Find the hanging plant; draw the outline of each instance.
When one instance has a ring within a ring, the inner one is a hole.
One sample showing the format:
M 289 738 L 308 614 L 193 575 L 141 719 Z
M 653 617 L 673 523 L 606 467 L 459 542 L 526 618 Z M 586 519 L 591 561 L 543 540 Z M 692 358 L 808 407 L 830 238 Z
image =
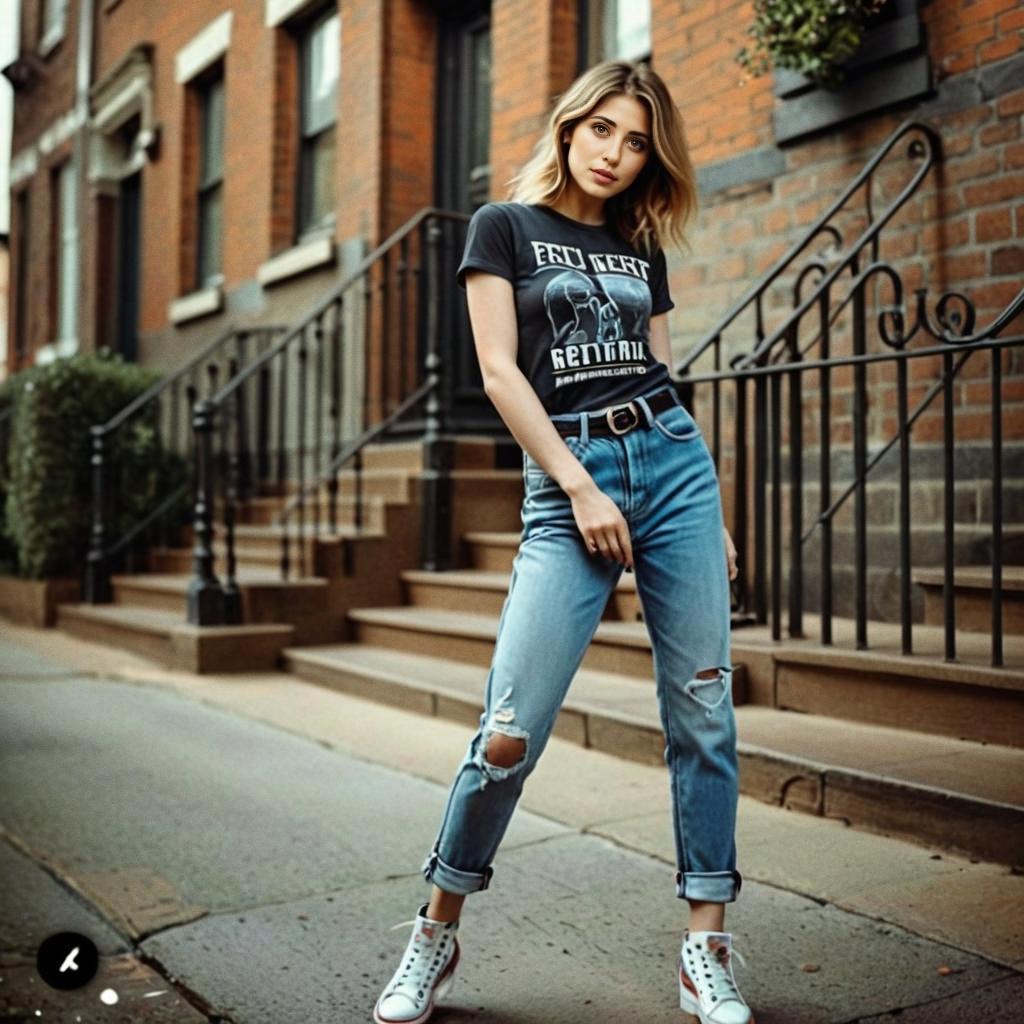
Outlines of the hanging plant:
M 754 39 L 753 52 L 745 46 L 737 54 L 736 60 L 755 77 L 772 69 L 788 69 L 802 74 L 824 88 L 835 89 L 843 80 L 843 72 L 839 65 L 859 48 L 866 27 L 888 0 L 754 0 L 755 20 L 746 33 Z

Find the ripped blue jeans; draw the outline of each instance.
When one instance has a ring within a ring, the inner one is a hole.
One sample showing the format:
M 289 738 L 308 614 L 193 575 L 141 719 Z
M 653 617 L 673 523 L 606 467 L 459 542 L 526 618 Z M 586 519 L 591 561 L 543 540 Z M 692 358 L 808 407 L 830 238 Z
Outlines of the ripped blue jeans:
M 637 590 L 652 646 L 655 679 L 669 775 L 677 868 L 676 895 L 689 900 L 732 902 L 743 881 L 735 866 L 735 825 L 738 800 L 738 771 L 730 651 L 730 598 L 719 484 L 713 460 L 696 421 L 678 401 L 655 416 L 642 396 L 634 400 L 644 421 L 625 435 L 591 437 L 586 416 L 559 413 L 552 420 L 581 420 L 582 434 L 563 439 L 598 485 L 619 506 L 630 529 Z M 493 871 L 491 864 L 525 783 L 544 749 L 568 689 L 599 624 L 612 591 L 624 570 L 620 562 L 587 551 L 565 491 L 524 451 L 523 530 L 499 624 L 480 723 L 451 786 L 437 838 L 422 867 L 424 877 L 449 892 L 465 894 L 487 888 Z M 496 733 L 520 740 L 521 758 L 508 768 L 488 761 L 487 744 Z

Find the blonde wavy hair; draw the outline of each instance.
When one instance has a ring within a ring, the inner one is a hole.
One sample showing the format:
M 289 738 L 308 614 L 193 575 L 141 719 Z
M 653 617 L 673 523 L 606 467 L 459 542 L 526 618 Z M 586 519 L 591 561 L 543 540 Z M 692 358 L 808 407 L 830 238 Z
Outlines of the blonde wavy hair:
M 609 60 L 593 66 L 576 79 L 556 100 L 545 130 L 527 163 L 508 182 L 508 201 L 551 205 L 561 196 L 570 175 L 567 162 L 568 144 L 560 142 L 564 131 L 572 132 L 606 97 L 618 94 L 628 95 L 647 105 L 651 122 L 651 153 L 641 172 L 627 189 L 605 201 L 606 221 L 632 245 L 650 257 L 667 239 L 692 251 L 684 229 L 697 208 L 696 175 L 688 152 L 682 118 L 662 78 L 644 61 Z

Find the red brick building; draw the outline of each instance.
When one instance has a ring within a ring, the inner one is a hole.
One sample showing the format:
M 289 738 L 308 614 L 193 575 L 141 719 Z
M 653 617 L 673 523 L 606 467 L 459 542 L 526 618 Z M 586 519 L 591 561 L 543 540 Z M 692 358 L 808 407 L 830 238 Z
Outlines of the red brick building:
M 1018 290 L 1024 264 L 1024 183 L 1022 14 L 1013 0 L 891 2 L 890 53 L 860 84 L 865 95 L 828 97 L 829 111 L 766 76 L 747 82 L 734 58 L 752 11 L 746 3 L 616 3 L 597 0 L 511 0 L 455 3 L 196 0 L 188 4 L 158 5 L 132 0 L 47 0 L 22 5 L 20 57 L 7 71 L 16 88 L 11 184 L 12 295 L 10 328 L 12 367 L 54 354 L 106 344 L 156 365 L 170 365 L 226 317 L 286 320 L 349 261 L 366 252 L 425 204 L 468 211 L 487 198 L 504 198 L 504 184 L 531 149 L 551 100 L 583 67 L 604 56 L 648 56 L 673 89 L 700 174 L 702 214 L 693 232 L 695 257 L 670 259 L 679 310 L 671 325 L 679 354 L 829 205 L 897 123 L 909 115 L 929 121 L 944 134 L 943 180 L 892 235 L 898 253 L 933 290 L 968 287 L 982 317 L 1002 309 Z
M 928 125 L 939 142 L 935 166 L 884 228 L 878 253 L 904 277 L 903 303 L 912 312 L 914 287 L 926 287 L 931 323 L 940 294 L 961 291 L 974 303 L 980 330 L 1011 303 L 1024 281 L 1024 15 L 1013 0 L 889 0 L 838 91 L 830 92 L 789 71 L 750 80 L 735 59 L 753 13 L 750 3 L 587 0 L 465 0 L 461 2 L 309 0 L 201 0 L 168 6 L 131 0 L 43 0 L 22 6 L 20 56 L 3 71 L 16 88 L 11 170 L 9 369 L 104 344 L 152 366 L 172 367 L 229 323 L 293 323 L 329 285 L 425 206 L 469 213 L 484 200 L 506 198 L 505 185 L 531 151 L 553 99 L 586 67 L 605 57 L 646 57 L 666 80 L 683 115 L 700 187 L 701 214 L 691 229 L 692 253 L 669 254 L 674 355 L 680 361 L 828 210 L 898 126 L 910 119 Z M 774 282 L 724 337 L 717 365 L 751 350 L 792 312 L 796 285 L 792 272 Z M 954 386 L 958 441 L 984 445 L 991 428 L 989 368 L 979 357 Z M 1016 459 L 1024 431 L 1024 348 L 1003 352 L 1004 450 Z M 872 178 L 871 218 L 899 193 L 915 162 L 897 150 Z M 956 516 L 983 525 L 987 474 L 981 461 L 961 479 Z M 852 375 L 836 372 L 831 400 L 833 441 L 848 441 L 853 433 Z M 869 443 L 893 436 L 892 388 L 864 412 Z M 1024 461 L 1008 463 L 1005 497 L 1007 521 L 1024 522 Z M 863 195 L 836 225 L 840 250 L 872 221 Z M 923 395 L 941 366 L 936 358 L 910 363 L 911 401 Z M 914 426 L 918 450 L 942 437 L 942 410 L 928 409 Z M 808 430 L 817 422 L 819 398 L 803 392 Z M 937 517 L 937 491 L 918 497 Z M 692 369 L 711 369 L 710 354 Z

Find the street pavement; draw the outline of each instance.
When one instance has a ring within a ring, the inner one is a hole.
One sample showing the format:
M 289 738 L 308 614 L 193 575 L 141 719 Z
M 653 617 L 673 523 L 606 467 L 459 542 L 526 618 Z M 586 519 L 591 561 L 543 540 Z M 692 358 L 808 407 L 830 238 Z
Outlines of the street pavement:
M 430 890 L 419 869 L 437 830 L 451 778 L 474 728 L 365 701 L 278 673 L 200 676 L 160 669 L 139 658 L 63 635 L 0 625 L 0 1021 L 328 1024 L 369 1021 L 373 1003 L 406 945 L 415 912 Z M 982 864 L 742 798 L 736 842 L 744 889 L 725 917 L 745 964 L 734 962 L 737 979 L 760 1024 L 867 1022 L 998 1024 L 1024 1021 L 1024 878 L 998 865 Z M 463 956 L 453 989 L 433 1019 L 440 1024 L 551 1024 L 694 1021 L 679 1009 L 674 961 L 688 905 L 676 897 L 666 772 L 581 748 L 555 737 L 529 781 L 498 855 L 490 889 L 467 898 L 460 931 Z M 86 935 L 100 950 L 99 971 L 87 985 L 69 993 L 50 988 L 36 972 L 36 951 L 47 936 L 70 931 Z

